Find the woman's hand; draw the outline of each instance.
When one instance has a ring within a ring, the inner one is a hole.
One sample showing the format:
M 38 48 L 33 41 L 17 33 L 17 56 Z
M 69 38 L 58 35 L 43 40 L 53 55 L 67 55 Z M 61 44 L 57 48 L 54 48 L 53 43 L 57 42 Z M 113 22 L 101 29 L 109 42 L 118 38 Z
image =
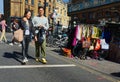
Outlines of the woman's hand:
M 27 18 L 25 17 L 24 16 L 23 21 L 27 21 Z
M 37 36 L 35 36 L 35 41 L 38 41 Z

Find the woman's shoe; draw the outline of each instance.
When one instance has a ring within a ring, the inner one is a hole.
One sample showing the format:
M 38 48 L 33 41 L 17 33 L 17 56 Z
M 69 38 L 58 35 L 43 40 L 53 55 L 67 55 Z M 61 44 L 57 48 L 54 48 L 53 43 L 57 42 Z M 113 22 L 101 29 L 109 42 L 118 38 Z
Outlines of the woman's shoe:
M 28 61 L 28 59 L 26 57 L 24 60 L 23 58 L 23 63 L 29 62 Z

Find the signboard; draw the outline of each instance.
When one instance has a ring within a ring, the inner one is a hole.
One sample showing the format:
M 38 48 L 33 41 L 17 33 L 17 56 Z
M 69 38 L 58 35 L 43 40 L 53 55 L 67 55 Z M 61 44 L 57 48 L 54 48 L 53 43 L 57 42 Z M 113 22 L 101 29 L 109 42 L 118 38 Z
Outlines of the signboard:
M 71 12 L 80 10 L 84 9 L 89 8 L 100 6 L 113 3 L 116 2 L 120 2 L 120 0 L 89 0 L 89 1 L 75 4 L 72 4 L 68 5 L 68 12 Z

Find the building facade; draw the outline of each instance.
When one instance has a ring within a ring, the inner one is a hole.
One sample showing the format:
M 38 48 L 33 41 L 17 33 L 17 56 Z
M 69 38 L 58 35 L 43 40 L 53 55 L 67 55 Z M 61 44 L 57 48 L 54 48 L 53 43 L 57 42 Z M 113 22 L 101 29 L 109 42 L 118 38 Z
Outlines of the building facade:
M 70 19 L 67 14 L 67 4 L 66 4 L 61 0 L 56 0 L 55 5 L 55 10 L 57 14 L 56 21 L 57 24 L 58 22 L 62 25 L 68 27 L 69 19 Z
M 69 21 L 67 14 L 67 5 L 65 3 L 64 4 L 62 0 L 4 0 L 4 13 L 6 20 L 10 22 L 10 18 L 13 17 L 23 17 L 25 10 L 26 9 L 27 9 L 31 10 L 32 14 L 32 17 L 37 15 L 38 13 L 38 8 L 39 6 L 43 6 L 45 9 L 44 8 L 45 12 L 45 16 L 49 18 L 49 22 L 51 26 L 53 22 L 53 18 L 52 20 L 51 16 L 56 8 L 58 10 L 57 14 L 59 14 L 59 15 L 56 21 L 60 21 L 61 24 L 67 26 L 68 24 L 68 19 Z
M 120 4 L 120 0 L 71 0 L 71 1 L 68 6 L 68 12 L 69 16 L 75 16 L 79 18 L 80 20 L 80 22 L 85 23 L 98 23 L 98 22 L 103 20 L 111 22 L 120 22 L 120 6 L 119 8 Z

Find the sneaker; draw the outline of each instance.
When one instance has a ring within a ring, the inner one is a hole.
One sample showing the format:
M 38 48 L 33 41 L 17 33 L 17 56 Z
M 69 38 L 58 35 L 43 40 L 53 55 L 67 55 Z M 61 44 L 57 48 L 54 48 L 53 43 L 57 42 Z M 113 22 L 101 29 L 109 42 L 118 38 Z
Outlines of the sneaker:
M 42 58 L 41 61 L 43 64 L 46 64 L 47 62 L 45 58 Z
M 15 42 L 13 43 L 17 45 L 19 43 Z
M 20 47 L 23 45 L 21 44 L 17 45 Z
M 2 41 L 0 41 L 0 43 L 5 43 Z
M 9 43 L 9 45 L 13 46 L 13 43 Z
M 28 61 L 28 59 L 26 57 L 23 61 L 23 63 L 29 62 Z
M 40 59 L 38 58 L 35 59 L 36 62 L 40 62 Z

